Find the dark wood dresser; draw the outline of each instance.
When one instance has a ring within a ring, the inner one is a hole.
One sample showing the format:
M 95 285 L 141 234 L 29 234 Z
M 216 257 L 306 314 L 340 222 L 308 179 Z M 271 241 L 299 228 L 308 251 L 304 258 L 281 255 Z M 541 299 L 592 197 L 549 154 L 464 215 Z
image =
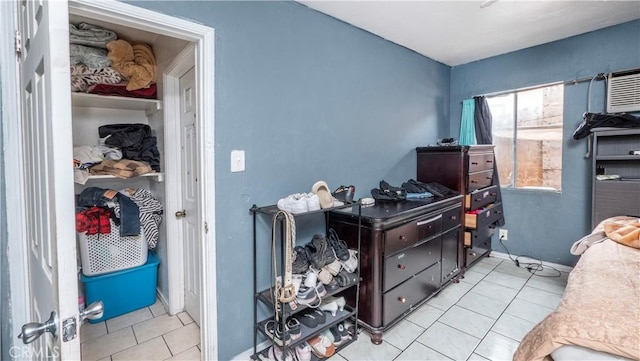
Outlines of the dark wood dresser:
M 494 175 L 495 168 L 494 161 L 493 145 L 477 145 L 473 146 L 451 146 L 421 147 L 417 148 L 417 180 L 424 183 L 436 182 L 459 192 L 464 195 L 463 206 L 465 211 L 463 219 L 464 231 L 462 235 L 464 247 L 464 260 L 460 263 L 468 267 L 491 251 L 491 240 L 496 224 L 502 225 L 504 221 L 502 205 L 500 198 L 500 187 Z
M 361 282 L 359 295 L 352 294 L 348 302 L 358 302 L 358 317 L 360 324 L 372 334 L 372 343 L 381 344 L 383 332 L 401 320 L 451 281 L 456 280 L 461 268 L 460 264 L 462 249 L 462 195 L 452 197 L 394 202 L 378 202 L 371 206 L 363 206 L 361 210 L 361 241 L 360 270 Z M 358 215 L 356 209 L 342 209 L 328 213 L 328 226 L 334 229 L 348 244 L 351 249 L 357 244 L 358 234 Z

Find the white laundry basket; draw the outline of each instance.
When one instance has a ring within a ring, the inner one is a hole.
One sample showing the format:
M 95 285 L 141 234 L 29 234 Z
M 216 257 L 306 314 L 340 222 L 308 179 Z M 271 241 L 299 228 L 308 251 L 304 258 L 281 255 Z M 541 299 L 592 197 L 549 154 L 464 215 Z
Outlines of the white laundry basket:
M 147 260 L 148 246 L 141 227 L 139 236 L 129 236 L 121 237 L 119 233 L 119 226 L 116 226 L 112 219 L 110 220 L 111 226 L 111 233 L 107 234 L 102 234 L 88 235 L 81 233 L 78 234 L 82 267 L 82 273 L 86 276 L 93 276 L 135 267 L 145 264 Z

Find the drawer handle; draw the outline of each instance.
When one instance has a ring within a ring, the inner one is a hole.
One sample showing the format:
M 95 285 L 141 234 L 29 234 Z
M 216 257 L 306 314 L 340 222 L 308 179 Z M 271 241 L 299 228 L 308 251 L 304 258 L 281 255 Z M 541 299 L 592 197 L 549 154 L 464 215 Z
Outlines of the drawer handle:
M 416 226 L 421 226 L 428 223 L 435 221 L 441 218 L 442 218 L 442 214 L 439 215 L 430 219 L 424 220 L 425 221 L 420 221 L 416 223 Z
M 402 270 L 405 270 L 406 268 L 406 266 L 401 264 L 400 263 L 397 267 Z
M 478 162 L 471 162 L 472 165 L 478 165 Z
M 452 220 L 456 220 L 457 218 L 457 216 L 455 215 L 453 215 L 449 218 Z
M 478 181 L 476 180 L 471 180 L 471 183 L 478 183 Z
M 402 297 L 398 297 L 398 301 L 402 303 L 406 303 L 406 298 Z
M 487 163 L 493 163 L 493 160 L 486 160 Z
M 490 193 L 491 196 L 495 196 L 498 194 L 494 192 L 495 193 Z
M 502 211 L 498 210 L 494 212 L 497 214 L 502 214 Z
M 476 255 L 476 253 L 474 252 L 470 252 L 469 255 L 473 257 L 477 256 Z
M 400 235 L 399 238 L 400 241 L 406 241 L 407 239 L 407 237 L 403 235 Z
M 487 175 L 486 179 L 490 180 L 493 178 L 488 176 Z
M 478 202 L 482 200 L 482 198 L 476 198 L 475 201 Z

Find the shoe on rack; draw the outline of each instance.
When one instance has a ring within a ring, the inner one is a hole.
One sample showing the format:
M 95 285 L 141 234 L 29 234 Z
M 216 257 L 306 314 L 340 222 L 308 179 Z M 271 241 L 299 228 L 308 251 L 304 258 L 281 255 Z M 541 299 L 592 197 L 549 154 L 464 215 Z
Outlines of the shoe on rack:
M 339 325 L 341 326 L 341 324 L 336 325 L 330 327 L 330 328 L 323 332 L 323 334 L 329 338 L 333 342 L 335 346 L 338 346 L 342 344 L 342 342 L 346 340 L 342 338 L 342 335 L 339 330 Z
M 315 288 L 315 287 L 317 283 L 317 279 L 318 275 L 316 271 L 310 268 L 305 274 L 304 281 L 304 286 L 311 288 Z
M 306 252 L 304 247 L 300 246 L 296 246 L 294 249 L 294 260 L 292 264 L 292 274 L 304 274 L 308 270 L 309 266 L 309 262 L 307 258 Z
M 349 252 L 349 257 L 346 261 L 342 261 L 342 265 L 343 269 L 347 271 L 352 273 L 355 272 L 358 266 L 357 251 L 355 250 L 350 249 Z
M 317 234 L 312 237 L 312 240 L 305 245 L 305 249 L 307 256 L 310 265 L 317 269 L 321 269 L 325 265 L 334 261 L 335 257 L 333 250 L 324 236 L 320 234 Z
M 318 321 L 319 326 L 320 325 L 325 323 L 326 321 L 326 316 L 324 312 L 318 309 L 313 309 L 308 312 L 315 316 Z
M 322 282 L 317 282 L 316 287 L 315 287 L 318 298 L 324 297 L 327 293 L 327 291 Z
M 317 327 L 320 323 L 320 319 L 312 312 L 304 312 L 299 315 L 296 315 L 296 317 L 302 325 L 303 325 L 309 328 L 313 328 Z
M 336 279 L 334 278 L 332 278 L 332 279 L 329 283 L 324 286 L 327 292 L 329 293 L 334 291 L 340 288 L 340 287 Z
M 268 352 L 268 356 L 270 360 L 277 361 L 294 361 L 294 358 L 290 350 L 287 350 L 286 354 L 283 358 L 283 354 L 282 349 L 281 349 L 275 345 L 272 345 L 269 350 Z
M 311 350 L 313 354 L 320 358 L 327 358 L 332 356 L 335 352 L 335 345 L 327 337 L 322 334 L 320 334 L 308 340 Z
M 317 194 L 312 193 L 308 193 L 306 197 L 308 211 L 316 211 L 321 209 L 320 200 Z
M 332 274 L 327 267 L 328 266 L 324 266 L 320 271 L 318 274 L 318 280 L 323 284 L 328 284 L 333 280 L 333 276 Z
M 332 302 L 325 303 L 323 302 L 318 308 L 323 311 L 328 312 L 334 317 L 335 317 L 339 308 L 337 303 L 334 301 L 330 301 Z
M 338 274 L 342 267 L 342 265 L 340 261 L 339 260 L 335 260 L 335 261 L 324 266 L 323 269 L 331 274 L 331 276 L 334 276 Z M 328 282 L 324 282 L 322 283 L 328 284 Z
M 296 346 L 295 350 L 295 354 L 297 361 L 310 361 L 311 359 L 311 349 L 310 345 L 306 342 L 303 342 L 303 343 Z
M 284 346 L 289 344 L 291 340 L 290 341 L 290 336 L 289 332 L 283 332 L 281 323 L 274 320 L 270 320 L 265 323 L 264 328 L 265 326 L 265 331 L 273 340 L 277 345 Z
M 329 208 L 333 206 L 333 198 L 329 190 L 327 183 L 323 181 L 319 181 L 312 185 L 311 192 L 318 195 L 321 208 Z
M 302 335 L 301 330 L 300 323 L 298 319 L 294 317 L 290 317 L 286 322 L 286 326 L 288 329 L 291 340 L 295 340 L 299 339 Z
M 344 329 L 347 333 L 349 337 L 353 337 L 355 334 L 355 324 L 350 320 L 346 320 L 342 322 Z
M 346 301 L 344 297 L 343 296 L 337 297 L 332 297 L 334 296 L 330 297 L 325 297 L 327 298 L 323 299 L 323 303 L 327 303 L 334 302 L 337 304 L 338 308 L 339 311 L 343 311 L 346 304 Z
M 337 232 L 331 227 L 328 232 L 329 233 L 328 237 L 328 241 L 335 254 L 338 259 L 342 261 L 346 261 L 349 257 L 349 250 L 347 245 L 345 241 L 339 238 Z
M 348 340 L 352 338 L 351 337 L 343 322 L 342 322 L 334 326 L 337 328 L 336 329 L 340 335 L 340 337 L 343 342 Z
M 296 297 L 296 303 L 303 305 L 310 305 L 318 302 L 317 292 L 315 287 L 308 287 L 301 285 L 297 292 Z
M 281 199 L 277 202 L 277 207 L 282 210 L 295 214 L 303 213 L 308 211 L 308 207 L 306 194 L 296 193 Z
M 332 194 L 333 197 L 340 201 L 348 203 L 352 203 L 353 201 L 354 196 L 355 192 L 355 187 L 352 185 L 348 186 L 344 186 L 342 185 L 336 189 Z

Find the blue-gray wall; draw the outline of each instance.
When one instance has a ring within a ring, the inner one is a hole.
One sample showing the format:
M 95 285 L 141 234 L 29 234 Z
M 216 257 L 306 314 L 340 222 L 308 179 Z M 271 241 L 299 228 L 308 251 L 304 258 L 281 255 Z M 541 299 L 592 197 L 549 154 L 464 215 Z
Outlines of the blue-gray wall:
M 369 192 L 382 178 L 395 185 L 415 176 L 415 147 L 432 143 L 449 129 L 449 67 L 293 2 L 142 2 L 132 4 L 176 16 L 191 19 L 214 28 L 216 33 L 215 95 L 216 111 L 215 122 L 217 272 L 220 359 L 227 359 L 252 346 L 252 220 L 249 210 L 252 204 L 268 205 L 291 193 L 308 191 L 316 180 L 326 180 L 332 190 L 342 184 L 356 186 L 358 197 L 369 196 Z M 269 285 L 269 238 L 260 239 L 261 287 Z M 230 173 L 230 151 L 243 148 L 246 152 L 246 173 Z
M 640 67 L 640 20 L 620 25 L 452 68 L 450 106 L 451 134 L 456 137 L 459 132 L 462 100 L 477 95 L 548 83 L 589 77 L 597 74 Z M 505 242 L 511 253 L 519 255 L 525 254 L 551 262 L 573 266 L 577 259 L 569 253 L 570 245 L 591 230 L 591 158 L 585 160 L 586 140 L 574 141 L 572 135 L 587 108 L 588 83 L 565 86 L 563 141 L 562 193 L 525 190 L 503 190 L 504 210 L 506 222 L 505 228 L 509 229 L 509 240 Z M 604 82 L 594 82 L 592 89 L 591 112 L 604 112 Z M 501 252 L 505 252 L 494 236 L 493 249 Z

